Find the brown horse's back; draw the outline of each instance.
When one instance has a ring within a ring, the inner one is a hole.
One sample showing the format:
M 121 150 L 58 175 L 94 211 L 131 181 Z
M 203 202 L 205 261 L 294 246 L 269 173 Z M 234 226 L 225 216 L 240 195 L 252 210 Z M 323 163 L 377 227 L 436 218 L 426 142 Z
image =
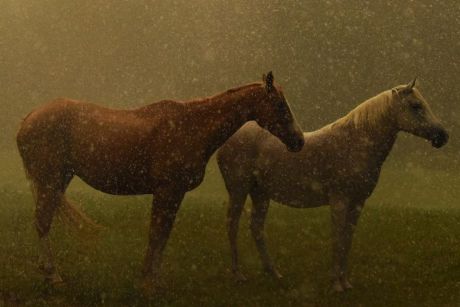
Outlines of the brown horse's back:
M 153 128 L 151 122 L 162 124 L 155 120 L 155 110 L 145 108 L 136 110 L 115 110 L 102 107 L 94 104 L 64 99 L 58 99 L 47 104 L 30 113 L 24 120 L 17 134 L 17 145 L 27 172 L 33 181 L 63 189 L 73 175 L 77 175 L 94 187 L 100 190 L 105 190 L 105 185 L 114 185 L 110 180 L 119 180 L 122 176 L 125 181 L 137 182 L 134 177 L 141 175 L 145 177 L 148 172 L 145 153 L 147 141 Z M 123 187 L 124 182 L 119 182 L 116 186 Z M 162 103 L 159 103 L 157 108 L 162 109 Z M 107 193 L 118 193 L 108 189 Z M 99 175 L 104 172 L 104 176 Z

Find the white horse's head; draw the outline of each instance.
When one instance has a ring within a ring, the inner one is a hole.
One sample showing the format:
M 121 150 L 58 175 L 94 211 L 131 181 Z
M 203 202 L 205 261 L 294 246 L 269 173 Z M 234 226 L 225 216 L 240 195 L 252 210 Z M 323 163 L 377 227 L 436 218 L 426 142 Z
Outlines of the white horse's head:
M 447 143 L 449 136 L 447 132 L 437 117 L 433 113 L 430 107 L 419 91 L 415 87 L 416 78 L 413 81 L 406 85 L 396 87 L 393 91 L 393 95 L 396 100 L 394 105 L 396 106 L 394 115 L 396 119 L 397 127 L 401 130 L 429 140 L 435 148 L 439 148 Z

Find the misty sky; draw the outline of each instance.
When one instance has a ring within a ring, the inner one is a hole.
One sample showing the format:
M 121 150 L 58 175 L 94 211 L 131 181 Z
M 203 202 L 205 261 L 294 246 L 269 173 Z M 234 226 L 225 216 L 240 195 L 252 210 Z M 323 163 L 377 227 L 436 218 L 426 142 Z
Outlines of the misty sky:
M 0 84 L 2 99 L 0 106 L 1 135 L 4 148 L 13 148 L 14 136 L 21 119 L 36 106 L 57 97 L 87 100 L 114 107 L 134 107 L 164 99 L 186 99 L 210 95 L 261 78 L 262 73 L 273 69 L 276 81 L 282 85 L 297 117 L 305 130 L 315 129 L 345 114 L 360 102 L 384 90 L 418 76 L 422 92 L 451 133 L 451 143 L 443 151 L 456 158 L 460 149 L 455 133 L 459 130 L 460 94 L 458 57 L 460 53 L 460 1 L 246 1 L 64 1 L 0 0 Z M 411 140 L 404 150 L 428 152 L 434 151 L 429 145 L 414 138 L 406 138 Z

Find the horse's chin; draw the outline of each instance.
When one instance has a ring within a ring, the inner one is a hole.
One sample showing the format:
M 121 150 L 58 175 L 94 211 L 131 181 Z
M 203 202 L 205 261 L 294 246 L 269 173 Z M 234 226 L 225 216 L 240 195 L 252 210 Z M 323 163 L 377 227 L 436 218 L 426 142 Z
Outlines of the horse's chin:
M 444 146 L 447 142 L 443 140 L 437 138 L 432 140 L 431 141 L 432 148 L 433 147 L 438 149 Z
M 304 141 L 305 140 L 301 139 L 300 140 L 291 144 L 286 144 L 287 150 L 290 152 L 297 152 L 301 151 L 304 145 Z

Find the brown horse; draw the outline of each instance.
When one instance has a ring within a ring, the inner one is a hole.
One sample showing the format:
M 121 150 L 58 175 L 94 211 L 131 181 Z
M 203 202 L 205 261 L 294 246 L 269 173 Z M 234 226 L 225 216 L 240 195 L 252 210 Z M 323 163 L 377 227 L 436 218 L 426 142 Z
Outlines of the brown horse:
M 245 85 L 208 98 L 184 102 L 172 101 L 162 101 L 132 110 L 113 110 L 89 103 L 65 99 L 58 99 L 35 110 L 25 118 L 17 135 L 17 143 L 26 172 L 34 187 L 36 199 L 36 223 L 40 244 L 40 265 L 48 282 L 55 283 L 63 281 L 55 268 L 48 236 L 54 213 L 57 208 L 64 208 L 81 222 L 90 220 L 69 204 L 64 195 L 65 191 L 73 177 L 77 176 L 96 189 L 107 193 L 119 195 L 153 194 L 155 199 L 152 209 L 148 248 L 143 269 L 144 285 L 150 289 L 154 286 L 159 272 L 162 252 L 166 244 L 178 210 L 185 193 L 195 188 L 202 182 L 206 165 L 211 155 L 234 133 L 246 122 L 254 120 L 281 140 L 290 151 L 300 151 L 304 142 L 301 130 L 297 124 L 280 87 L 274 85 L 271 71 L 262 82 Z
M 277 140 L 250 123 L 246 125 L 225 143 L 218 152 L 218 163 L 229 193 L 228 232 L 232 255 L 232 269 L 237 279 L 242 280 L 246 279 L 239 270 L 236 240 L 239 220 L 247 195 L 251 196 L 253 204 L 251 218 L 251 230 L 265 269 L 276 277 L 281 277 L 268 254 L 263 232 L 264 222 L 269 206 L 270 199 L 292 207 L 307 208 L 330 205 L 332 216 L 333 256 L 333 286 L 336 291 L 342 291 L 351 287 L 347 277 L 347 258 L 351 245 L 353 229 L 356 225 L 361 211 L 366 200 L 371 194 L 377 183 L 382 165 L 394 144 L 398 131 L 405 131 L 430 140 L 435 148 L 441 147 L 448 141 L 448 135 L 418 90 L 414 88 L 415 80 L 409 84 L 386 91 L 364 102 L 344 117 L 316 131 L 304 134 L 305 146 L 301 152 L 294 154 L 285 151 Z

